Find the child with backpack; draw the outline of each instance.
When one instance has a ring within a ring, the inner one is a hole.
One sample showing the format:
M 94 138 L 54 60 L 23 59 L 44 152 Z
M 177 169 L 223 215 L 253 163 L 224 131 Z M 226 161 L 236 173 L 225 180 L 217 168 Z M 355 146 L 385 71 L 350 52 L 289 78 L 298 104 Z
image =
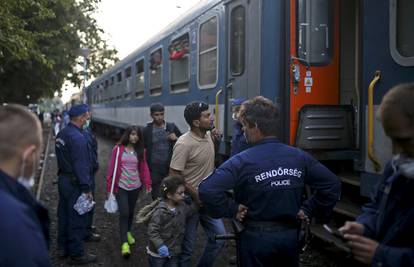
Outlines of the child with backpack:
M 184 203 L 185 195 L 185 182 L 183 178 L 174 176 L 170 176 L 163 179 L 160 187 L 161 199 L 157 199 L 149 205 L 143 208 L 138 214 L 138 223 L 148 223 L 148 230 L 147 230 L 149 241 L 147 248 L 149 263 L 151 267 L 173 267 L 178 266 L 178 256 L 181 252 L 181 247 L 186 225 L 186 218 L 195 212 L 197 208 L 195 204 L 191 205 Z

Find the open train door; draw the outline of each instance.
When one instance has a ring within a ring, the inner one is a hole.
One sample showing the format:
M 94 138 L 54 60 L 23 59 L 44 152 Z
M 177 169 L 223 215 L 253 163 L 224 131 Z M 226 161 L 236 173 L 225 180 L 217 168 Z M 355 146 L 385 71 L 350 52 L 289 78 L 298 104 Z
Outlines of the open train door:
M 239 0 L 230 1 L 226 4 L 227 32 L 227 47 L 228 51 L 227 66 L 227 78 L 226 93 L 227 109 L 226 132 L 229 138 L 232 133 L 232 129 L 233 121 L 231 117 L 231 100 L 238 97 L 251 98 L 260 94 L 260 43 L 261 1 Z
M 338 105 L 339 101 L 339 9 L 338 0 L 290 0 L 290 91 L 289 95 L 290 113 L 290 143 L 294 145 L 298 121 L 299 112 L 303 106 L 307 104 L 320 105 Z

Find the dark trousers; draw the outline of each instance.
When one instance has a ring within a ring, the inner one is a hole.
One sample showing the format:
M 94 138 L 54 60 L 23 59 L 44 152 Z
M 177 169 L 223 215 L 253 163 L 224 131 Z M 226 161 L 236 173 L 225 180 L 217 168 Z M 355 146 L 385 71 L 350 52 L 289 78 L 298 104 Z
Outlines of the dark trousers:
M 177 257 L 173 257 L 159 258 L 148 255 L 149 263 L 150 267 L 177 267 L 178 265 Z
M 152 192 L 151 190 L 152 199 L 154 200 L 159 197 L 160 197 L 160 185 L 163 179 L 168 176 L 169 168 L 168 164 L 164 165 L 152 164 L 151 167 L 151 182 Z
M 118 193 L 114 196 L 116 196 L 119 212 L 119 224 L 120 232 L 121 244 L 127 242 L 127 232 L 131 230 L 132 224 L 134 217 L 134 212 L 136 204 L 140 189 L 129 190 L 125 190 L 120 187 Z
M 92 227 L 93 223 L 93 219 L 95 207 L 95 205 L 91 211 L 87 213 L 87 222 L 85 238 L 87 239 L 88 238 L 93 234 Z M 94 200 L 95 202 L 95 178 L 96 177 L 92 176 L 92 192 Z
M 251 231 L 247 229 L 241 233 L 240 240 L 240 261 L 242 267 L 273 267 L 277 266 L 286 267 L 299 267 L 298 233 L 297 229 L 290 229 L 286 230 L 269 232 L 261 231 Z
M 58 214 L 58 247 L 66 252 L 69 256 L 82 256 L 84 253 L 84 240 L 88 214 L 80 215 L 75 211 L 73 207 L 81 193 L 80 187 L 73 184 L 67 177 L 59 177 L 58 182 L 59 199 L 57 216 Z

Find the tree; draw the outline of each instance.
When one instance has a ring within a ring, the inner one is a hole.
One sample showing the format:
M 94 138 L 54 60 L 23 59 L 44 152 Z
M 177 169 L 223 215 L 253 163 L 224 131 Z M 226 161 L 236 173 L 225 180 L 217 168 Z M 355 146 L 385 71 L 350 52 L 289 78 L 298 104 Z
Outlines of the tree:
M 80 47 L 88 47 L 92 52 L 90 61 L 88 65 L 88 72 L 95 77 L 100 74 L 112 64 L 117 61 L 116 50 L 109 48 L 106 42 L 102 37 L 103 30 L 99 28 L 96 21 L 91 15 L 96 11 L 99 0 L 0 0 L 0 102 L 18 102 L 24 104 L 35 101 L 42 97 L 52 97 L 55 91 L 59 91 L 65 80 L 69 80 L 76 86 L 81 86 L 83 69 L 79 67 L 83 60 L 79 53 Z

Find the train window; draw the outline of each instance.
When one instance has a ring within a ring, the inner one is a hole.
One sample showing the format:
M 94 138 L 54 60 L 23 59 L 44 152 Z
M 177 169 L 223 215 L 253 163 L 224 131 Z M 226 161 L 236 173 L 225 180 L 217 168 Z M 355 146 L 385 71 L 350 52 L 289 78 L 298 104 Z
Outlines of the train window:
M 119 72 L 117 74 L 117 81 L 118 83 L 122 81 L 122 74 L 123 73 Z
M 150 95 L 160 95 L 162 90 L 162 48 L 159 48 L 150 54 L 150 79 L 149 83 L 150 87 Z
M 125 88 L 128 93 L 129 92 L 131 91 L 131 77 L 132 67 L 130 66 L 125 69 L 125 82 L 126 80 Z M 126 98 L 128 97 L 123 97 Z
M 107 89 L 109 85 L 109 80 L 105 80 L 105 89 Z
M 414 14 L 414 1 L 410 0 L 390 0 L 390 38 L 391 54 L 394 60 L 399 64 L 403 66 L 414 66 L 414 36 L 412 32 L 412 25 L 414 25 L 414 16 L 411 14 Z
M 136 73 L 136 86 L 137 84 L 136 92 L 135 94 L 137 98 L 142 98 L 144 95 L 145 78 L 144 74 L 144 59 L 140 59 L 142 60 L 137 61 L 135 65 Z
M 199 40 L 198 77 L 198 83 L 200 88 L 206 88 L 215 86 L 217 79 L 217 68 L 218 70 L 217 61 L 217 53 L 218 49 L 217 45 L 218 35 L 218 18 L 216 15 L 200 25 L 199 30 Z
M 333 5 L 331 0 L 297 0 L 297 28 L 296 37 L 297 54 L 299 58 L 310 65 L 326 65 L 331 61 L 333 54 Z
M 240 75 L 243 73 L 245 66 L 245 7 L 240 5 L 232 9 L 231 14 L 231 19 L 230 42 L 230 68 L 233 75 Z
M 189 34 L 187 33 L 172 41 L 169 47 L 170 71 L 170 78 L 171 92 L 180 92 L 188 90 L 189 86 Z

